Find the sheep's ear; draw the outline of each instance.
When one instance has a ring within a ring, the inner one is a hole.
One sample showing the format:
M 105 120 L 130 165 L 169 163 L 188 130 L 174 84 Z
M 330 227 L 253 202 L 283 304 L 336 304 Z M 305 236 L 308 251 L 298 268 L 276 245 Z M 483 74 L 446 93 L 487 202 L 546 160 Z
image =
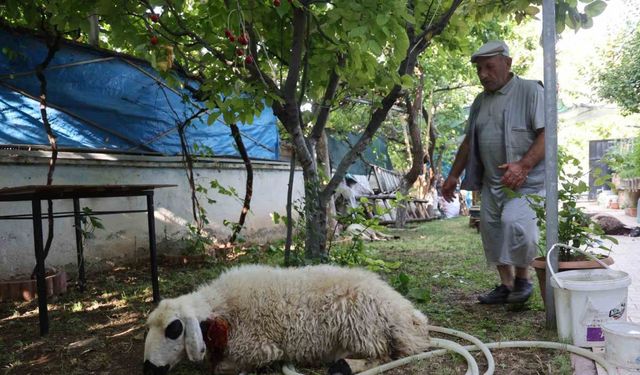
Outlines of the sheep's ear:
M 206 349 L 199 323 L 195 318 L 187 318 L 185 322 L 186 325 L 185 330 L 185 346 L 188 358 L 192 361 L 202 361 L 205 355 L 205 351 Z

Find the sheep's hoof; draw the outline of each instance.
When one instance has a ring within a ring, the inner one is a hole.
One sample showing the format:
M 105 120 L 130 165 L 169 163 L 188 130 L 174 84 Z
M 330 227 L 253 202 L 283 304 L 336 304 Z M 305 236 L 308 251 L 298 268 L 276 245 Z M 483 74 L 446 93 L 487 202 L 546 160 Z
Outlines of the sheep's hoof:
M 328 375 L 353 375 L 353 373 L 349 365 L 344 359 L 340 359 L 332 364 L 329 368 L 328 371 Z

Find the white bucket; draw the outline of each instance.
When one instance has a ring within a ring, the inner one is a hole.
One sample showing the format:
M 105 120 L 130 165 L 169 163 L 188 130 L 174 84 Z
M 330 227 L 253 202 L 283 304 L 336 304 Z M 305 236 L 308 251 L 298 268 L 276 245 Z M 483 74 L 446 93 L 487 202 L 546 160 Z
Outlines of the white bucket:
M 554 295 L 558 333 L 560 340 L 571 340 L 575 346 L 587 347 L 604 346 L 605 342 L 601 327 L 605 323 L 612 320 L 626 320 L 626 314 L 628 286 L 632 281 L 626 272 L 607 269 L 593 269 L 591 270 L 576 270 L 557 273 L 551 280 L 551 284 L 554 288 Z M 557 279 L 561 280 L 563 288 L 558 285 Z
M 577 346 L 586 347 L 605 346 L 605 340 L 602 330 L 602 324 L 611 321 L 626 321 L 628 286 L 632 283 L 629 275 L 622 271 L 607 269 L 582 270 L 566 271 L 558 273 L 551 272 L 551 284 L 554 289 L 554 297 L 556 313 L 558 335 L 561 340 L 567 340 Z
M 614 321 L 603 324 L 602 328 L 605 334 L 605 357 L 608 361 L 617 366 L 629 369 L 636 369 L 640 370 L 640 324 L 628 322 L 612 322 Z

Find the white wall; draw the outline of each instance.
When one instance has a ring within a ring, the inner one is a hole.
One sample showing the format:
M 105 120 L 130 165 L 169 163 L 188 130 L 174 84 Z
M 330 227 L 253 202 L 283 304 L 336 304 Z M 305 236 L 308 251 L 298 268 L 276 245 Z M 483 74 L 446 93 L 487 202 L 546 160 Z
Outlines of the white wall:
M 193 221 L 189 184 L 180 158 L 106 154 L 60 153 L 54 175 L 54 184 L 176 184 L 178 187 L 158 189 L 155 193 L 156 236 L 159 252 L 167 251 L 188 233 L 185 225 Z M 249 241 L 259 243 L 283 237 L 285 232 L 283 225 L 274 225 L 270 216 L 272 212 L 285 213 L 289 163 L 253 161 L 254 181 L 251 209 L 241 235 Z M 85 258 L 88 263 L 123 258 L 148 257 L 147 219 L 145 212 L 100 216 L 105 229 L 96 231 L 85 247 Z M 35 264 L 32 225 L 30 220 L 0 220 L 0 274 L 7 275 L 30 272 Z M 0 150 L 0 187 L 45 184 L 50 153 L 41 151 Z M 208 188 L 211 180 L 217 179 L 223 187 L 234 187 L 240 197 L 244 197 L 246 173 L 243 162 L 233 159 L 210 159 L 199 163 L 194 170 L 199 184 Z M 231 230 L 223 225 L 223 220 L 237 222 L 242 205 L 242 200 L 220 194 L 214 189 L 209 189 L 208 197 L 218 202 L 211 204 L 200 194 L 200 203 L 206 207 L 210 230 L 221 239 L 228 238 Z M 76 262 L 75 235 L 72 218 L 60 218 L 55 220 L 53 245 L 46 261 L 46 266 L 61 266 Z M 80 205 L 96 211 L 146 209 L 145 197 L 115 198 L 81 199 Z M 0 202 L 0 215 L 26 214 L 31 212 L 31 202 Z M 293 200 L 303 197 L 302 171 L 296 170 Z M 72 201 L 54 201 L 54 211 L 72 211 Z M 44 235 L 46 241 L 47 221 L 43 220 Z M 47 206 L 44 201 L 41 208 L 46 212 Z

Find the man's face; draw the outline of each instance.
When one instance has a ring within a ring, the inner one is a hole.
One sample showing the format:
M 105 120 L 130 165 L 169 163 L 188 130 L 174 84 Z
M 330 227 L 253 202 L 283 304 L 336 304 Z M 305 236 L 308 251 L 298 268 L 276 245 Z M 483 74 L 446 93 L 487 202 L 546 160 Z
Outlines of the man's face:
M 475 62 L 477 74 L 485 90 L 489 92 L 495 92 L 504 86 L 510 79 L 511 58 L 500 55 L 484 57 L 478 57 Z

